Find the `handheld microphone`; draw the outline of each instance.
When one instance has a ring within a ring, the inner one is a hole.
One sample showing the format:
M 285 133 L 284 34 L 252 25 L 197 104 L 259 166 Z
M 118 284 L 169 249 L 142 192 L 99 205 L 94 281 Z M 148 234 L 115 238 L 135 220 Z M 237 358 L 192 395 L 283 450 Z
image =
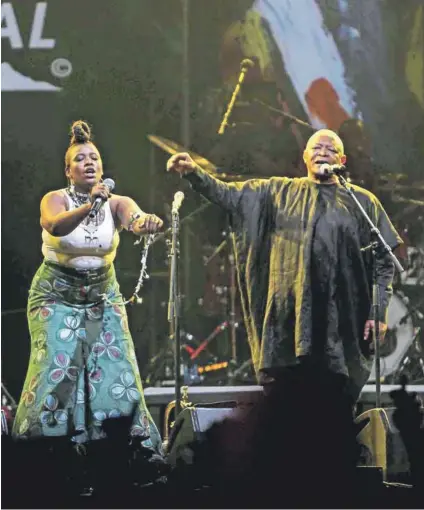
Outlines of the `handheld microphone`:
M 184 193 L 180 191 L 179 191 L 175 193 L 174 198 L 172 205 L 172 209 L 171 210 L 172 214 L 177 214 L 181 206 L 184 199 Z
M 338 175 L 342 173 L 347 169 L 344 165 L 339 165 L 335 164 L 333 165 L 325 164 L 324 164 L 320 166 L 320 170 L 322 174 L 330 176 L 331 175 Z
M 89 215 L 90 218 L 94 218 L 102 206 L 104 202 L 103 198 L 97 197 L 93 203 L 90 210 Z M 103 181 L 103 184 L 111 191 L 115 188 L 115 183 L 113 179 L 108 178 Z

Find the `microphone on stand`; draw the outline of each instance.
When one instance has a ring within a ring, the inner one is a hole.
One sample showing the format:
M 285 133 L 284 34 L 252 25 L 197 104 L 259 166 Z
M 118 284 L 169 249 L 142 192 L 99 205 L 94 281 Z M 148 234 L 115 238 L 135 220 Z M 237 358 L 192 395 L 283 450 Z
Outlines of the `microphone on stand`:
M 345 172 L 346 168 L 345 166 L 340 164 L 341 165 L 333 164 L 335 165 L 323 164 L 320 166 L 320 170 L 323 175 L 329 175 L 327 176 L 334 175 L 339 175 Z
M 243 60 L 240 65 L 241 69 L 241 74 L 247 72 L 249 68 L 253 68 L 255 65 L 254 61 L 248 58 L 247 58 Z M 239 80 L 240 82 L 240 77 Z
M 97 197 L 93 203 L 90 210 L 89 215 L 90 218 L 94 218 L 104 203 L 104 202 L 103 198 Z M 115 187 L 115 183 L 113 179 L 108 178 L 103 181 L 103 184 L 107 187 L 109 191 L 113 191 Z
M 241 70 L 238 81 L 230 101 L 227 108 L 220 126 L 218 130 L 218 134 L 223 135 L 228 124 L 228 120 L 233 108 L 246 74 L 249 69 L 255 66 L 255 64 L 253 60 L 246 58 L 241 63 Z
M 171 211 L 173 215 L 178 213 L 179 210 L 185 197 L 183 192 L 179 191 L 175 193 Z

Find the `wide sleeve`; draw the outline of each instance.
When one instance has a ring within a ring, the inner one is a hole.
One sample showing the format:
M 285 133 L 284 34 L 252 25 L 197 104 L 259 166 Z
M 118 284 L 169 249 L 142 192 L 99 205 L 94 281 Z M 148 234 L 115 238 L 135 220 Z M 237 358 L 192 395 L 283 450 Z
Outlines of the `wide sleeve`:
M 226 212 L 236 216 L 246 214 L 254 201 L 262 201 L 266 196 L 269 191 L 269 179 L 252 179 L 242 182 L 238 182 L 226 183 L 210 175 L 199 167 L 197 167 L 196 171 L 184 176 L 185 179 L 190 182 L 191 187 L 213 203 L 223 208 Z

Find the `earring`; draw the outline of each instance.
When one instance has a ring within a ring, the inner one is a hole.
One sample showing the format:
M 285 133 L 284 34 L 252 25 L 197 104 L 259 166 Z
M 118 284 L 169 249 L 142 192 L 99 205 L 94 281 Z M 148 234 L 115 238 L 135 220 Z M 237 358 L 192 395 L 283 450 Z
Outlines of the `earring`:
M 70 179 L 69 182 L 69 189 L 71 193 L 75 193 L 75 188 L 74 184 Z

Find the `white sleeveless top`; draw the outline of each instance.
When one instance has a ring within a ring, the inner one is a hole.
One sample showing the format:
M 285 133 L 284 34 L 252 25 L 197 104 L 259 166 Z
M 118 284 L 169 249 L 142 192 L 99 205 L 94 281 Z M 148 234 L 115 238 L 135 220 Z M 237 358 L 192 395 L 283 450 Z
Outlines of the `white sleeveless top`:
M 109 202 L 106 202 L 95 217 L 91 220 L 87 217 L 68 235 L 60 237 L 53 236 L 43 228 L 42 233 L 42 252 L 46 260 L 57 263 L 64 266 L 76 269 L 95 269 L 109 265 L 114 261 L 119 243 L 119 233 L 115 225 Z M 61 190 L 68 203 L 68 210 L 72 210 L 77 207 L 65 190 Z

